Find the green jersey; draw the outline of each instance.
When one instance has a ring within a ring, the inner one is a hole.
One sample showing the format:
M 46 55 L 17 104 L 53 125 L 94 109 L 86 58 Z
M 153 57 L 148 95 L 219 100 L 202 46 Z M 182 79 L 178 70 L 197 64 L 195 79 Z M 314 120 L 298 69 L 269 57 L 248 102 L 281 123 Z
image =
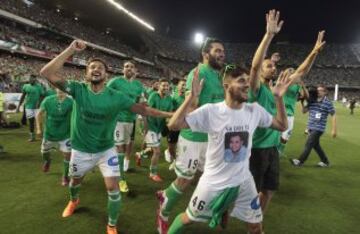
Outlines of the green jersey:
M 108 82 L 107 86 L 121 92 L 125 94 L 132 100 L 137 103 L 138 103 L 143 95 L 144 91 L 144 87 L 140 81 L 131 79 L 132 80 L 127 80 L 126 78 L 121 76 L 122 77 L 115 77 Z M 136 114 L 133 113 L 129 111 L 121 111 L 118 116 L 117 119 L 118 122 L 126 122 L 130 123 L 136 120 Z
M 269 128 L 257 128 L 253 136 L 253 144 L 252 148 L 267 148 L 277 146 L 280 142 L 280 132 L 276 130 Z M 270 89 L 265 85 L 261 83 L 257 94 L 254 94 L 251 90 L 249 93 L 249 102 L 258 102 L 258 104 L 265 108 L 265 110 L 275 117 L 276 113 L 276 105 L 274 97 Z
M 152 94 L 155 92 L 157 92 L 152 88 L 149 88 L 145 89 L 145 94 L 147 98 L 148 100 L 151 95 Z
M 104 87 L 102 91 L 98 93 L 94 93 L 86 83 L 74 81 L 67 81 L 64 91 L 73 97 L 74 101 L 74 110 L 72 114 L 71 125 L 71 136 L 72 148 L 86 153 L 97 153 L 105 151 L 115 146 L 113 136 L 117 120 L 117 116 L 120 111 L 129 110 L 134 105 L 134 101 L 129 98 L 124 94 L 108 87 Z
M 159 93 L 155 92 L 149 97 L 148 104 L 148 106 L 162 111 L 166 111 L 170 112 L 173 111 L 173 101 L 171 97 L 170 96 L 166 96 L 162 98 L 160 97 Z M 147 117 L 148 127 L 149 130 L 154 132 L 157 133 L 161 133 L 165 127 L 166 123 L 166 122 L 165 118 L 149 117 Z
M 177 110 L 179 108 L 184 101 L 185 99 L 185 95 L 181 95 L 181 96 L 177 93 L 178 94 L 173 94 L 172 97 L 173 103 L 173 107 L 174 109 L 172 110 Z
M 204 84 L 201 92 L 199 96 L 199 106 L 209 103 L 215 103 L 220 102 L 224 100 L 224 92 L 221 79 L 219 72 L 215 70 L 208 65 L 201 64 L 199 68 L 199 78 L 204 79 Z M 197 142 L 207 142 L 207 134 L 205 133 L 193 132 L 189 129 L 182 129 L 180 135 L 184 138 L 190 141 Z M 186 85 L 186 91 L 190 91 L 194 74 L 195 68 L 189 73 Z
M 45 98 L 41 104 L 40 109 L 46 112 L 46 118 L 44 134 L 44 139 L 51 141 L 61 141 L 70 138 L 70 124 L 71 116 L 73 105 L 73 100 L 67 96 L 64 100 L 60 101 L 56 95 L 52 95 Z
M 25 104 L 25 108 L 28 109 L 36 109 L 39 107 L 41 95 L 42 97 L 45 93 L 43 87 L 39 84 L 35 83 L 34 85 L 29 84 L 25 84 L 22 89 L 22 93 L 26 93 Z
M 287 116 L 294 116 L 296 103 L 301 89 L 301 86 L 297 84 L 295 84 L 290 86 L 284 96 L 284 102 L 286 110 Z

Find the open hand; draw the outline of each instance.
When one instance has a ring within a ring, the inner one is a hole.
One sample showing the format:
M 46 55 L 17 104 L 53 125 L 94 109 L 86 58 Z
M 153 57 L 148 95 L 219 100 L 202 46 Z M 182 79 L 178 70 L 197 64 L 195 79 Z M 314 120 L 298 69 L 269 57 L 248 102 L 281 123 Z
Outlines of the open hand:
M 279 23 L 280 16 L 280 12 L 273 9 L 274 10 L 270 10 L 269 13 L 266 14 L 266 21 L 267 23 L 266 28 L 266 32 L 269 34 L 274 35 L 278 33 L 281 29 L 284 22 L 285 21 L 280 21 Z
M 317 53 L 321 51 L 323 48 L 326 42 L 327 41 L 323 41 L 325 33 L 324 29 L 322 32 L 321 30 L 318 34 L 317 40 L 313 49 L 313 52 Z
M 275 85 L 274 86 L 271 82 L 270 87 L 272 92 L 274 96 L 274 97 L 281 98 L 285 94 L 292 82 L 291 78 L 290 80 L 291 73 L 282 71 L 279 76 L 277 80 Z
M 204 79 L 199 80 L 199 67 L 197 67 L 194 72 L 192 83 L 191 93 L 193 97 L 198 97 L 200 94 L 202 90 L 204 82 Z

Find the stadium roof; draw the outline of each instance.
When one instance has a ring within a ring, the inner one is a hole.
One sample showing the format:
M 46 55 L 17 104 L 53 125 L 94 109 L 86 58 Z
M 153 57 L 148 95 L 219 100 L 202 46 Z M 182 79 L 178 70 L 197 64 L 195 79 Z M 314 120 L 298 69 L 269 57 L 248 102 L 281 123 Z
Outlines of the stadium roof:
M 272 8 L 279 9 L 286 23 L 278 40 L 300 42 L 310 42 L 314 41 L 317 31 L 324 29 L 328 32 L 326 36 L 328 42 L 360 42 L 360 16 L 358 12 L 360 8 L 360 1 L 355 0 L 345 1 L 330 0 L 324 1 L 304 0 L 300 1 L 272 0 L 267 1 L 261 0 L 244 1 L 232 0 L 221 1 L 199 0 L 192 1 L 180 0 L 116 0 L 127 8 L 153 25 L 158 33 L 167 34 L 171 37 L 191 40 L 196 31 L 201 31 L 207 35 L 216 37 L 229 42 L 257 42 L 264 32 L 265 12 Z M 105 0 L 34 0 L 54 11 L 58 7 L 62 8 L 62 13 L 73 17 L 77 16 L 79 20 L 105 31 L 109 27 L 112 32 L 126 37 L 145 30 L 132 19 L 117 10 Z

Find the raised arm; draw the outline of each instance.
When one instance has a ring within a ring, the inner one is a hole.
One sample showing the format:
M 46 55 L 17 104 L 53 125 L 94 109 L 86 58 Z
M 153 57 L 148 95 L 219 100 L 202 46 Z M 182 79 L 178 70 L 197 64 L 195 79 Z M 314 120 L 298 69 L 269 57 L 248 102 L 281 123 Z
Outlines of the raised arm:
M 299 80 L 307 74 L 308 74 L 316 58 L 319 53 L 323 48 L 326 42 L 324 40 L 323 42 L 325 31 L 320 31 L 318 34 L 317 40 L 314 46 L 314 47 L 310 53 L 300 66 L 297 68 L 295 72 L 290 78 L 292 81 L 292 83 L 298 82 Z
M 184 101 L 171 118 L 168 123 L 168 127 L 170 130 L 177 131 L 184 128 L 189 128 L 188 124 L 186 122 L 185 118 L 187 113 L 189 113 L 201 92 L 204 83 L 204 79 L 203 78 L 200 82 L 199 77 L 199 68 L 196 68 L 192 82 L 192 86 L 191 91 L 186 97 Z
M 283 20 L 279 22 L 280 16 L 280 11 L 270 10 L 268 14 L 266 14 L 266 32 L 259 46 L 256 51 L 253 59 L 251 68 L 250 73 L 250 87 L 253 92 L 253 93 L 257 93 L 258 90 L 260 86 L 260 72 L 261 66 L 264 60 L 269 46 L 274 36 L 280 31 L 283 24 Z
M 286 92 L 291 83 L 291 80 L 289 79 L 290 75 L 289 73 L 282 72 L 279 76 L 275 86 L 271 87 L 272 92 L 274 96 L 276 104 L 276 108 L 277 112 L 275 117 L 273 119 L 272 123 L 271 128 L 275 129 L 279 131 L 283 131 L 287 130 L 288 126 L 287 117 L 285 107 L 283 101 L 283 96 Z
M 41 69 L 40 74 L 40 75 L 44 77 L 57 88 L 58 88 L 63 91 L 65 91 L 65 83 L 66 79 L 58 75 L 59 70 L 60 71 L 67 59 L 71 57 L 75 52 L 79 52 L 85 49 L 86 45 L 84 41 L 78 40 L 74 40 L 70 45 L 70 46 L 63 51 L 63 52 L 53 59 Z

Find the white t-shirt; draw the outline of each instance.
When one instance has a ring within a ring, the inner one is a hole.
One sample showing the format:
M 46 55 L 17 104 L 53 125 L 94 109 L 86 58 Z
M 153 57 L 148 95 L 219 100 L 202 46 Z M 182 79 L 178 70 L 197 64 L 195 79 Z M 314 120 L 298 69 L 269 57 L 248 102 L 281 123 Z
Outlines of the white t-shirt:
M 208 104 L 204 105 L 187 115 L 186 120 L 192 131 L 208 133 L 208 146 L 206 154 L 206 160 L 203 174 L 200 180 L 204 180 L 208 183 L 222 189 L 239 185 L 251 176 L 249 168 L 249 158 L 251 153 L 252 141 L 252 137 L 254 132 L 257 127 L 261 127 L 266 128 L 271 126 L 273 117 L 262 107 L 256 103 L 245 103 L 241 109 L 232 109 L 226 105 L 224 101 L 216 104 Z

